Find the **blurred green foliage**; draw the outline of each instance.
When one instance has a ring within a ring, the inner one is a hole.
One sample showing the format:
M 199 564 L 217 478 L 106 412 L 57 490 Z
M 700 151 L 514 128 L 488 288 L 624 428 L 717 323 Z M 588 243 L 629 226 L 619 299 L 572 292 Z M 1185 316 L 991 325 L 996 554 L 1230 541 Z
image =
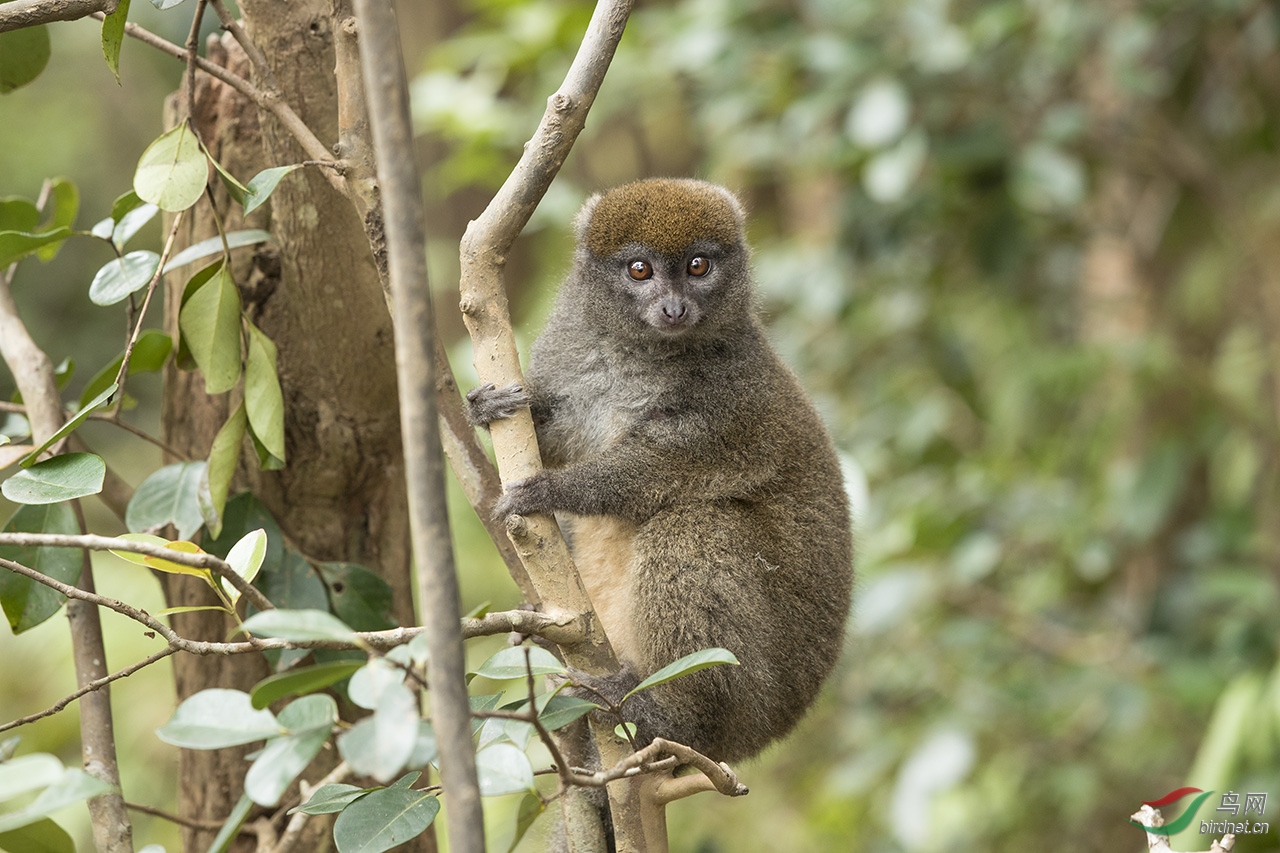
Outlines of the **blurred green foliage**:
M 779 347 L 817 398 L 845 457 L 860 526 L 859 591 L 843 668 L 803 732 L 743 769 L 757 805 L 701 797 L 672 807 L 673 850 L 1136 850 L 1144 840 L 1125 820 L 1142 803 L 1181 785 L 1269 793 L 1270 835 L 1238 838 L 1237 851 L 1276 850 L 1280 799 L 1280 594 L 1277 590 L 1277 347 L 1280 318 L 1280 163 L 1277 153 L 1280 20 L 1272 3 L 1199 2 L 688 0 L 639 4 L 584 134 L 533 225 L 534 256 L 551 259 L 522 278 L 539 283 L 565 269 L 563 225 L 588 192 L 648 174 L 694 174 L 727 183 L 751 207 L 761 305 Z M 580 2 L 473 2 L 471 21 L 429 56 L 413 90 L 419 127 L 447 145 L 427 184 L 442 199 L 467 186 L 496 187 L 561 80 L 591 8 Z M 1174 846 L 1204 850 L 1209 841 L 1190 830 Z M 1216 708 L 1246 690 L 1241 713 Z
M 675 851 L 866 851 L 1139 850 L 1143 836 L 1125 820 L 1142 803 L 1181 785 L 1268 794 L 1269 836 L 1238 838 L 1237 852 L 1276 850 L 1280 820 L 1280 708 L 1278 552 L 1280 225 L 1280 22 L 1274 5 L 1256 0 L 967 0 L 656 0 L 640 3 L 578 145 L 516 251 L 509 278 L 529 338 L 567 261 L 566 223 L 588 192 L 645 175 L 694 174 L 729 184 L 749 203 L 761 306 L 777 345 L 815 395 L 844 457 L 859 522 L 859 589 L 845 659 L 819 706 L 793 737 L 739 770 L 753 791 L 746 801 L 701 795 L 669 809 Z M 504 179 L 568 66 L 591 10 L 580 0 L 458 0 L 447 4 L 454 33 L 428 50 L 413 85 L 415 118 L 433 153 L 426 188 L 436 208 L 468 212 Z M 127 42 L 118 90 L 99 56 L 96 24 L 52 26 L 53 59 L 41 79 L 0 99 L 0 194 L 36 195 L 42 177 L 66 174 L 82 188 L 81 229 L 106 212 L 158 127 L 161 102 L 181 67 Z M 69 249 L 48 267 L 25 262 L 14 285 L 25 316 L 55 361 L 71 354 L 83 365 L 70 392 L 120 349 L 120 330 L 84 297 L 102 260 Z M 0 707 L 8 719 L 43 707 L 70 689 L 64 630 L 57 619 L 20 638 L 1 636 Z M 163 671 L 154 668 L 119 685 L 116 712 L 132 714 L 122 745 L 129 798 L 166 806 L 161 767 L 175 760 L 150 734 L 173 706 Z M 466 605 L 514 600 L 477 525 L 454 493 Z M 51 749 L 74 761 L 74 710 L 28 728 L 23 749 Z M 108 594 L 158 608 L 158 590 L 118 567 L 99 574 Z M 437 288 L 449 289 L 458 235 L 440 226 L 431 253 Z M 126 624 L 108 649 L 119 664 L 146 654 Z M 124 469 L 134 484 L 157 466 L 148 448 Z M 181 15 L 144 23 L 182 40 Z M 1208 847 L 1194 831 L 1174 840 L 1178 850 Z M 35 671 L 63 673 L 60 683 L 35 684 Z M 138 410 L 154 420 L 154 390 Z M 498 846 L 510 821 L 489 827 Z

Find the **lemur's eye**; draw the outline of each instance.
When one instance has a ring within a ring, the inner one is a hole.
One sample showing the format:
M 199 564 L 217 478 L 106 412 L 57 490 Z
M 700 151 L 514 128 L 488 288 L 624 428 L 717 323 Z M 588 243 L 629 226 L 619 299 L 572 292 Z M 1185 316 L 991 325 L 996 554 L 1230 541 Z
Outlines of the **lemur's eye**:
M 687 271 L 691 276 L 700 277 L 705 275 L 711 270 L 711 262 L 706 257 L 698 256 L 691 259 L 687 265 Z
M 638 259 L 630 262 L 627 269 L 629 275 L 633 280 L 640 281 L 647 280 L 651 278 L 653 274 L 652 268 L 647 262 Z

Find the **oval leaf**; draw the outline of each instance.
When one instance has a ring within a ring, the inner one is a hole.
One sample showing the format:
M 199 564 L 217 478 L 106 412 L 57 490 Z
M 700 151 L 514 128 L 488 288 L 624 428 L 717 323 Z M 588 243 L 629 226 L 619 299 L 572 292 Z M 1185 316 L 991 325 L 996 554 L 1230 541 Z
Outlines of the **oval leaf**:
M 414 751 L 419 722 L 417 703 L 413 692 L 403 685 L 392 685 L 383 691 L 378 706 L 373 715 L 360 721 L 337 740 L 340 753 L 357 773 L 371 776 L 384 784 L 396 777 L 407 764 Z
M 493 796 L 533 790 L 533 770 L 528 758 L 523 751 L 507 743 L 496 743 L 479 751 L 476 756 L 477 773 L 481 796 Z
M 352 785 L 339 783 L 323 785 L 316 789 L 306 803 L 292 809 L 287 814 L 293 814 L 299 812 L 307 814 L 327 814 L 341 811 L 348 805 L 372 790 L 377 789 L 365 789 Z
M 247 419 L 242 401 L 237 405 L 215 437 L 210 450 L 205 476 L 209 500 L 205 516 L 205 522 L 212 537 L 216 539 L 221 536 L 223 519 L 230 487 L 239 461 L 241 448 L 247 425 Z
M 250 694 L 253 707 L 261 709 L 280 699 L 288 696 L 309 694 L 341 681 L 362 668 L 363 664 L 359 661 L 333 661 L 273 675 L 257 683 L 252 689 Z
M 118 250 L 122 250 L 127 242 L 158 214 L 159 209 L 155 204 L 144 203 L 132 192 L 118 199 L 113 209 L 114 225 L 109 235 L 111 240 Z M 116 207 L 124 210 L 119 216 L 115 216 Z M 134 207 L 128 207 L 131 201 L 138 202 Z
M 276 609 L 258 613 L 245 620 L 240 627 L 242 631 L 260 636 L 280 638 L 291 641 L 330 640 L 350 642 L 355 639 L 355 634 L 350 628 L 330 613 L 318 610 L 294 610 Z
M 300 167 L 301 163 L 294 165 L 270 168 L 259 173 L 247 184 L 247 192 L 243 201 L 244 207 L 244 215 L 247 216 L 266 201 L 274 191 L 282 178 Z
M 334 840 L 339 853 L 380 853 L 402 844 L 422 833 L 432 822 L 441 808 L 438 800 L 433 794 L 395 786 L 371 792 L 358 799 L 342 811 L 334 825 Z
M 39 582 L 14 572 L 4 571 L 0 573 L 0 604 L 14 633 L 18 634 L 38 625 L 58 612 L 65 600 L 61 594 Z M 0 546 L 0 556 L 41 572 L 45 576 L 68 584 L 75 583 L 82 571 L 83 559 L 81 552 L 71 548 Z M 20 506 L 4 527 L 4 532 L 47 533 L 74 535 L 80 532 L 73 510 L 67 503 L 36 506 Z
M 248 694 L 237 690 L 214 688 L 200 691 L 181 703 L 170 720 L 155 733 L 166 744 L 193 749 L 216 749 L 244 744 L 286 734 L 285 730 L 270 711 L 253 708 Z
M 203 522 L 197 499 L 197 489 L 206 465 L 204 461 L 175 463 L 164 467 L 153 473 L 138 487 L 128 505 L 126 513 L 126 524 L 131 532 L 137 533 L 161 528 L 170 524 L 174 525 L 180 539 L 187 539 L 199 529 Z
M 534 675 L 553 674 L 565 674 L 568 670 L 548 651 L 539 647 L 525 646 L 503 648 L 487 660 L 474 673 L 495 680 L 522 678 L 526 676 L 526 651 L 528 654 L 528 667 Z
M 209 163 L 196 137 L 185 122 L 156 138 L 143 153 L 134 176 L 134 190 L 140 198 L 170 212 L 182 211 L 193 205 L 204 192 L 208 177 Z
M 282 393 L 277 374 L 277 350 L 273 342 L 254 325 L 250 323 L 248 354 L 245 370 L 245 404 L 250 428 L 257 439 L 273 457 L 282 460 L 286 459 L 284 437 L 284 407 Z
M 71 453 L 54 457 L 17 472 L 0 486 L 0 493 L 13 502 L 31 505 L 56 503 L 96 494 L 101 491 L 106 473 L 105 461 L 93 453 Z
M 232 548 L 225 559 L 232 569 L 250 584 L 259 572 L 266 554 L 267 538 L 265 531 L 260 528 L 246 534 Z M 240 596 L 240 591 L 234 587 L 224 578 L 219 578 L 233 605 L 237 602 Z
M 224 264 L 219 264 L 213 274 L 185 302 L 180 310 L 179 323 L 183 338 L 190 350 L 192 356 L 204 374 L 207 393 L 212 394 L 223 393 L 235 386 L 240 376 L 242 362 L 240 348 L 240 299 L 236 286 Z
M 159 255 L 151 251 L 139 250 L 111 260 L 96 273 L 89 290 L 89 298 L 94 303 L 103 306 L 111 305 L 121 301 L 133 293 L 147 286 L 155 275 L 160 259 Z
M 0 94 L 6 94 L 35 80 L 46 66 L 51 54 L 51 45 L 47 26 L 42 24 L 30 28 L 14 30 L 0 34 Z
M 681 658 L 652 674 L 624 696 L 623 701 L 637 693 L 655 686 L 710 667 L 725 664 L 738 665 L 739 661 L 732 653 L 725 649 L 716 647 L 699 651 Z
M 167 573 L 192 575 L 206 579 L 211 583 L 211 573 L 205 569 L 184 565 L 141 553 L 111 549 L 111 553 L 129 562 Z M 194 543 L 187 541 L 170 541 L 154 535 L 142 533 L 129 533 L 116 537 L 124 540 L 150 544 L 182 553 L 200 554 L 203 550 Z

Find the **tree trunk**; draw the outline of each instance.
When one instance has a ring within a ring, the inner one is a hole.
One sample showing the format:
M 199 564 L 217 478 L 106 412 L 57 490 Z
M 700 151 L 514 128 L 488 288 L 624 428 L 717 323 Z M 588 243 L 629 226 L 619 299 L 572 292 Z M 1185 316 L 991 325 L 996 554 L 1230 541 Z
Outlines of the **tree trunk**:
M 413 625 L 405 494 L 390 321 L 367 237 L 349 201 L 336 192 L 314 166 L 287 176 L 267 205 L 244 221 L 217 181 L 214 196 L 225 230 L 259 226 L 272 232 L 275 243 L 235 252 L 232 268 L 248 316 L 278 346 L 280 379 L 285 402 L 287 466 L 279 472 L 260 472 L 250 440 L 246 439 L 233 492 L 250 488 L 275 516 L 291 544 L 313 559 L 356 561 L 379 573 L 393 587 L 396 620 Z M 333 34 L 329 3 L 310 0 L 287 3 L 242 2 L 247 30 L 268 57 L 283 96 L 326 145 L 338 141 Z M 196 86 L 195 125 L 212 155 L 243 183 L 264 168 L 303 162 L 303 151 L 272 116 L 221 83 L 200 74 Z M 239 390 L 209 398 L 201 374 L 170 367 L 166 375 L 163 428 L 168 445 L 194 459 L 206 457 L 214 436 L 238 400 Z M 182 753 L 179 811 L 183 816 L 204 821 L 222 821 L 241 795 L 247 749 Z M 260 656 L 193 658 L 179 654 L 174 664 L 179 699 L 213 686 L 247 690 L 268 671 Z M 174 616 L 175 628 L 188 637 L 222 641 L 231 625 L 221 614 L 204 612 Z M 208 58 L 246 77 L 257 77 L 240 47 L 227 35 L 209 41 Z M 200 203 L 184 220 L 178 248 L 217 234 L 208 204 Z M 183 577 L 166 575 L 166 597 L 170 605 L 208 603 L 209 591 Z M 176 339 L 178 307 L 189 269 L 167 281 L 166 326 Z M 214 834 L 186 829 L 183 842 L 187 850 L 206 850 Z M 185 91 L 171 98 L 166 120 L 171 126 L 187 112 Z M 327 834 L 304 840 L 297 849 L 327 849 Z M 245 839 L 237 849 L 254 849 Z

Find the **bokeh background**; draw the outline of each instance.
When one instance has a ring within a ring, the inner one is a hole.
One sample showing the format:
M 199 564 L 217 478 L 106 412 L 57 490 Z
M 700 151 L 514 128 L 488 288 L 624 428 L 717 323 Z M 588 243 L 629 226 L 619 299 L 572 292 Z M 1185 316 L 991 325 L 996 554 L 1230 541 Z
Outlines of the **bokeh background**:
M 1179 786 L 1266 795 L 1270 834 L 1237 839 L 1240 853 L 1280 850 L 1280 335 L 1280 13 L 1258 0 L 640 0 L 582 138 L 512 256 L 508 279 L 522 340 L 535 336 L 569 256 L 568 220 L 589 192 L 645 175 L 698 175 L 735 188 L 750 208 L 760 306 L 776 345 L 814 395 L 840 449 L 858 519 L 859 580 L 845 657 L 820 703 L 795 736 L 738 769 L 753 791 L 745 801 L 702 795 L 670 808 L 673 851 L 1139 851 L 1144 837 L 1125 820 L 1142 803 Z M 401 4 L 431 215 L 430 269 L 460 378 L 470 371 L 469 351 L 456 313 L 457 238 L 507 174 L 565 71 L 591 10 L 578 0 L 444 0 Z M 55 25 L 53 62 L 40 80 L 0 99 L 0 194 L 35 196 L 44 177 L 67 175 L 83 190 L 79 227 L 88 228 L 129 185 L 136 158 L 160 129 L 161 102 L 180 77 L 181 64 L 126 41 L 119 87 L 101 59 L 95 22 Z M 30 326 L 52 357 L 80 364 L 68 396 L 121 349 L 121 316 L 87 302 L 86 286 L 108 250 L 81 240 L 48 265 L 24 262 L 14 287 Z M 163 806 L 172 802 L 175 754 L 151 733 L 170 714 L 174 695 L 161 666 L 123 681 L 115 690 L 127 798 Z M 0 718 L 39 710 L 73 688 L 64 619 L 15 638 L 0 628 Z M 463 501 L 453 503 L 466 602 L 510 606 L 518 598 Z M 155 448 L 102 429 L 87 436 L 136 485 L 160 460 Z M 46 749 L 78 761 L 75 709 L 24 730 L 24 750 Z M 104 556 L 98 578 L 106 593 L 159 608 L 156 584 Z M 111 662 L 122 667 L 151 648 L 137 628 L 107 616 Z M 135 4 L 134 21 L 182 42 L 190 13 Z M 137 423 L 155 427 L 159 385 L 133 380 Z M 511 805 L 492 803 L 492 849 L 506 850 Z M 176 838 L 162 823 L 139 817 L 139 843 Z M 1174 840 L 1180 851 L 1208 848 L 1195 829 Z M 98 510 L 94 529 L 114 533 L 118 524 Z M 1222 821 L 1215 795 L 1199 817 Z M 62 822 L 83 832 L 83 807 Z

